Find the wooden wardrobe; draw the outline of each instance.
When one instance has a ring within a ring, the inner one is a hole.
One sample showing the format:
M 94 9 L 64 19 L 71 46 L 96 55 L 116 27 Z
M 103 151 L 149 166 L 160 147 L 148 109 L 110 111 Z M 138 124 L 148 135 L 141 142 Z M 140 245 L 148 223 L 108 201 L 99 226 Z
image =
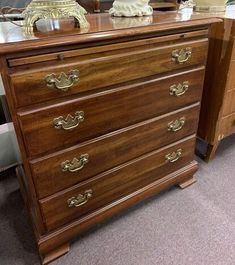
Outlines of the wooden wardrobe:
M 211 31 L 209 51 L 207 67 L 205 79 L 203 96 L 198 133 L 198 137 L 204 141 L 207 145 L 206 153 L 198 153 L 204 157 L 206 161 L 210 161 L 214 156 L 218 146 L 222 139 L 234 133 L 235 133 L 235 40 L 234 42 L 235 34 L 235 20 L 224 18 L 223 23 L 219 23 L 213 26 Z

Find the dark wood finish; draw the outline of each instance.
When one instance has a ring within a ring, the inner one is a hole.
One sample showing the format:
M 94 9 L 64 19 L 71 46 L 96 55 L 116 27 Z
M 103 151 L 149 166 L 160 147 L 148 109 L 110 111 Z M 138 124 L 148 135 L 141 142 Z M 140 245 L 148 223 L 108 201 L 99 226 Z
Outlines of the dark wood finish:
M 63 245 L 53 249 L 53 250 L 49 252 L 44 255 L 40 254 L 41 259 L 43 264 L 47 264 L 64 255 L 68 253 L 70 249 L 70 245 L 67 243 Z
M 3 103 L 3 96 L 0 96 L 0 125 L 3 124 L 7 123 L 6 122 L 6 118 L 4 114 L 5 114 Z
M 207 145 L 207 150 L 205 154 L 203 154 L 198 151 L 203 158 L 207 161 L 212 160 L 216 152 L 217 147 L 222 139 L 234 133 L 235 131 L 235 74 L 234 76 L 235 66 L 234 58 L 235 50 L 235 44 L 234 40 L 235 34 L 235 20 L 224 18 L 223 23 L 220 23 L 213 26 L 210 37 L 211 41 L 210 42 L 209 53 L 203 96 L 198 135 Z
M 144 199 L 151 197 L 164 190 L 168 189 L 174 185 L 178 185 L 191 179 L 196 172 L 198 168 L 198 164 L 194 161 L 188 165 L 152 183 L 122 198 L 117 201 L 102 208 L 76 221 L 65 227 L 47 235 L 39 241 L 39 248 L 41 253 L 46 253 L 54 249 L 60 243 L 67 242 L 73 238 L 78 234 L 84 233 L 86 231 L 94 225 L 94 222 L 98 223 L 103 222 L 111 217 L 115 214 L 133 205 L 138 203 Z
M 186 41 L 191 41 L 198 37 L 203 37 L 207 38 L 208 30 L 204 29 L 205 30 L 200 30 L 182 33 L 168 35 L 166 36 L 160 36 L 156 38 L 143 39 L 139 40 L 127 41 L 123 43 L 117 43 L 109 45 L 99 45 L 99 43 L 94 47 L 85 48 L 82 46 L 79 48 L 61 52 L 49 53 L 38 55 L 32 56 L 34 55 L 24 57 L 22 56 L 14 58 L 9 58 L 8 63 L 9 67 L 21 66 L 33 64 L 39 67 L 41 66 L 45 67 L 49 65 L 45 64 L 38 64 L 41 63 L 46 63 L 44 62 L 54 63 L 56 67 L 58 64 L 64 64 L 64 59 L 71 59 L 75 57 L 80 60 L 84 60 L 84 55 L 88 56 L 89 55 L 88 59 L 95 54 L 95 58 L 100 58 L 96 55 L 101 55 L 105 52 L 109 55 L 117 54 L 117 49 L 120 52 L 128 54 L 129 50 L 136 51 L 141 51 L 144 45 L 146 49 L 152 48 L 156 48 L 157 43 L 160 47 L 173 44 L 183 43 Z
M 160 13 L 154 12 L 151 22 L 146 23 L 143 17 L 122 18 L 116 17 L 110 19 L 109 14 L 95 15 L 87 15 L 86 17 L 90 25 L 90 28 L 86 30 L 74 27 L 74 21 L 62 21 L 56 31 L 47 33 L 48 25 L 45 25 L 42 21 L 38 21 L 37 26 L 37 30 L 32 35 L 28 35 L 23 32 L 22 28 L 16 26 L 8 22 L 0 24 L 0 32 L 10 32 L 11 34 L 6 37 L 3 35 L 2 37 L 0 55 L 4 54 L 8 57 L 16 57 L 16 51 L 19 57 L 23 57 L 24 53 L 34 55 L 42 53 L 48 53 L 49 48 L 53 51 L 57 50 L 61 51 L 70 50 L 83 45 L 86 47 L 92 46 L 96 46 L 100 44 L 106 44 L 101 41 L 121 42 L 122 41 L 161 36 L 175 34 L 182 32 L 182 38 L 188 32 L 200 29 L 207 29 L 208 25 L 219 22 L 220 19 L 201 14 L 193 14 L 189 20 L 185 20 L 182 14 L 173 12 L 165 13 Z M 12 55 L 12 44 L 17 42 L 17 45 L 14 45 L 14 52 Z M 138 24 L 130 30 L 129 26 L 134 24 Z M 68 38 L 68 36 L 73 36 L 72 38 Z
M 42 212 L 48 231 L 50 231 L 74 220 L 106 205 L 149 184 L 165 175 L 175 171 L 192 161 L 194 153 L 195 137 L 191 136 L 190 138 L 176 143 L 158 150 L 152 152 L 128 162 L 94 177 L 85 182 L 54 195 L 40 201 Z M 87 203 L 80 207 L 69 208 L 67 202 L 68 199 L 83 193 L 87 190 L 93 190 L 93 197 L 89 199 Z M 166 155 L 179 149 L 180 147 L 183 153 L 179 160 L 172 164 L 166 161 Z
M 38 197 L 42 198 L 69 187 L 87 179 L 99 173 L 106 171 L 127 161 L 151 151 L 159 148 L 163 145 L 171 143 L 192 134 L 196 131 L 198 122 L 197 118 L 199 110 L 199 104 L 197 103 L 178 111 L 142 122 L 126 128 L 95 139 L 62 151 L 30 162 L 34 178 L 34 182 L 37 189 Z M 70 172 L 63 172 L 60 164 L 67 160 L 71 161 L 75 157 L 79 157 L 83 154 L 89 154 L 89 161 L 81 171 L 72 173 Z M 182 130 L 174 132 L 168 130 L 168 123 L 176 120 L 185 117 L 185 124 Z
M 56 97 L 60 97 L 105 87 L 136 79 L 150 76 L 156 74 L 167 72 L 169 69 L 174 70 L 205 63 L 207 47 L 207 42 L 205 38 L 201 40 L 188 42 L 184 41 L 180 44 L 168 45 L 163 46 L 155 44 L 154 39 L 152 45 L 143 40 L 137 47 L 127 47 L 114 50 L 117 47 L 108 46 L 106 51 L 102 48 L 102 53 L 98 52 L 100 48 L 96 48 L 97 53 L 93 54 L 95 50 L 91 49 L 92 55 L 86 50 L 87 55 L 83 55 L 83 51 L 78 51 L 82 55 L 71 59 L 63 60 L 54 64 L 50 63 L 50 67 L 44 66 L 41 68 L 34 67 L 33 70 L 24 71 L 20 71 L 10 76 L 12 84 L 14 88 L 14 93 L 16 101 L 16 105 L 22 106 L 44 101 Z M 79 82 L 66 92 L 48 87 L 45 79 L 47 75 L 53 73 L 58 76 L 63 72 L 69 75 L 70 71 L 75 70 L 79 70 Z M 173 50 L 181 49 L 191 47 L 193 51 L 193 56 L 185 64 L 178 64 L 172 60 L 171 54 Z
M 24 166 L 20 179 L 23 192 L 29 209 L 42 263 L 46 264 L 67 252 L 70 240 L 97 223 L 105 220 L 121 210 L 174 185 L 184 185 L 192 183 L 193 175 L 197 169 L 197 163 L 193 161 L 194 146 L 207 49 L 207 31 L 211 23 L 220 21 L 218 19 L 195 15 L 188 21 L 180 21 L 179 14 L 170 13 L 165 15 L 153 15 L 153 21 L 147 26 L 145 21 L 138 18 L 111 18 L 107 15 L 89 15 L 90 28 L 87 33 L 75 27 L 72 21 L 61 21 L 60 30 L 47 33 L 41 20 L 37 25 L 38 30 L 31 36 L 24 37 L 23 29 L 7 23 L 0 23 L 0 32 L 7 32 L 7 36 L 0 35 L 0 67 L 10 109 L 17 134 Z M 53 90 L 46 92 L 42 79 L 53 71 L 66 70 L 75 65 L 82 65 L 88 74 L 81 72 L 80 85 L 74 91 L 61 95 Z M 58 164 L 63 160 L 70 159 L 82 151 L 91 153 L 90 162 L 83 168 L 84 175 L 76 172 L 66 184 L 69 174 L 58 174 L 58 181 L 55 176 Z M 53 127 L 53 118 L 78 110 L 85 110 L 85 120 L 74 130 L 69 131 L 57 130 Z M 178 65 L 169 59 L 173 48 L 185 47 L 185 44 L 192 46 L 192 57 L 186 64 Z M 80 208 L 71 208 L 67 206 L 68 199 L 83 193 L 87 189 L 93 189 L 93 195 L 88 202 Z M 184 95 L 178 97 L 169 95 L 169 85 L 181 83 L 189 80 L 189 88 Z M 182 114 L 187 121 L 180 131 L 170 133 L 167 129 L 169 121 L 181 118 Z M 135 27 L 128 27 L 134 23 Z
M 185 181 L 183 181 L 179 183 L 179 187 L 182 189 L 184 189 L 192 185 L 198 181 L 196 179 L 193 175 L 192 178 L 188 179 Z
M 176 109 L 198 101 L 201 96 L 201 89 L 203 82 L 204 70 L 199 68 L 198 71 L 191 71 L 173 75 L 158 79 L 150 80 L 108 91 L 104 93 L 94 94 L 88 97 L 80 98 L 63 102 L 59 104 L 49 106 L 24 112 L 19 112 L 18 115 L 21 127 L 24 132 L 24 138 L 27 148 L 27 153 L 32 156 L 45 153 L 51 150 L 57 150 L 92 138 L 133 124 Z M 53 123 L 54 119 L 61 116 L 65 117 L 69 114 L 73 115 L 77 111 L 84 111 L 84 121 L 78 127 L 68 131 L 54 128 Z M 170 96 L 170 86 L 174 84 L 182 83 L 189 80 L 190 88 L 182 97 Z M 159 101 L 157 105 L 153 99 Z
M 176 0 L 160 0 L 162 1 L 156 0 L 150 0 L 150 5 L 154 8 L 152 9 L 164 11 L 169 10 L 175 10 L 177 9 L 177 5 L 178 1 Z
M 87 12 L 92 13 L 98 13 L 108 11 L 112 6 L 113 0 L 80 0 L 76 0 L 79 4 L 85 8 Z

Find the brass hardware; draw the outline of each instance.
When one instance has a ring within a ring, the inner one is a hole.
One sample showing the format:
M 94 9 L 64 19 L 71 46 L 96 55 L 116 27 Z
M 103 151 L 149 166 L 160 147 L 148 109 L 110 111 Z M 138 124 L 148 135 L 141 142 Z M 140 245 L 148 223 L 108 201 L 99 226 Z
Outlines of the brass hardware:
M 178 50 L 173 50 L 172 53 L 172 60 L 178 64 L 182 64 L 186 62 L 191 58 L 192 54 L 192 48 L 187 47 L 189 48 L 184 48 L 179 50 L 177 49 Z
M 72 115 L 68 114 L 66 118 L 64 120 L 64 117 L 62 116 L 55 118 L 53 122 L 56 129 L 60 129 L 69 130 L 73 129 L 79 126 L 80 123 L 84 121 L 84 112 L 82 111 L 79 111 L 75 112 L 74 118 Z
M 87 154 L 82 154 L 79 159 L 75 157 L 72 161 L 66 160 L 66 161 L 61 163 L 62 172 L 63 171 L 76 172 L 81 170 L 89 161 L 89 155 Z
M 74 0 L 32 0 L 30 4 L 26 7 L 25 11 L 22 14 L 24 18 L 24 26 L 27 30 L 28 31 L 32 29 L 35 24 L 36 21 L 40 19 L 59 19 L 73 17 L 75 18 L 81 28 L 88 28 L 89 24 L 85 18 L 86 10 L 82 7 Z
M 176 132 L 182 129 L 185 123 L 185 118 L 183 117 L 177 120 L 173 121 L 172 120 L 169 124 L 168 122 L 168 131 Z
M 167 162 L 169 162 L 173 163 L 177 161 L 182 155 L 183 152 L 182 149 L 178 149 L 177 151 L 170 153 L 165 156 Z
M 46 76 L 45 80 L 49 88 L 55 88 L 59 90 L 66 91 L 68 91 L 69 88 L 78 83 L 79 79 L 79 70 L 73 70 L 68 74 L 70 75 L 66 75 L 63 71 L 58 77 L 54 73 Z
M 174 96 L 179 97 L 185 94 L 186 92 L 189 88 L 189 83 L 188 81 L 184 81 L 186 82 L 182 82 L 184 83 L 182 84 L 179 83 L 178 85 L 174 84 L 175 85 L 170 86 L 170 95 Z
M 75 207 L 79 207 L 87 203 L 92 196 L 93 195 L 93 191 L 92 190 L 88 190 L 83 193 L 85 194 L 80 194 L 76 197 L 71 197 L 71 198 L 67 200 L 68 206 L 70 208 Z

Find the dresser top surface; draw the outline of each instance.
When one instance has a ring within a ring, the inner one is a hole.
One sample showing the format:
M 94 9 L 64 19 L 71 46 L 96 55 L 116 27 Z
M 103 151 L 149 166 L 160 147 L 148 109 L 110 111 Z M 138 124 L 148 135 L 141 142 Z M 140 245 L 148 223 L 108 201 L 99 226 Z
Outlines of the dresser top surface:
M 37 30 L 32 33 L 26 33 L 23 29 L 23 27 L 17 26 L 9 22 L 0 22 L 0 54 L 9 53 L 19 51 L 24 51 L 30 49 L 44 48 L 79 43 L 99 41 L 117 38 L 121 38 L 154 33 L 160 33 L 168 30 L 172 30 L 197 26 L 202 26 L 221 21 L 217 18 L 202 14 L 195 14 L 175 12 L 167 12 L 163 13 L 159 12 L 154 12 L 153 16 L 135 17 L 112 17 L 108 14 L 95 14 L 87 15 L 86 17 L 90 25 L 88 29 L 75 28 L 73 20 L 53 21 L 37 21 Z

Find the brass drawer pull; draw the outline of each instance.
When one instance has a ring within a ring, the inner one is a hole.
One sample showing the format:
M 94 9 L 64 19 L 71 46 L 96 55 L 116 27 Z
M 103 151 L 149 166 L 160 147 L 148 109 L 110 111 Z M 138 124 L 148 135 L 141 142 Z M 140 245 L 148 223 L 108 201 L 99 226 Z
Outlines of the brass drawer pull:
M 93 191 L 92 190 L 88 190 L 83 193 L 85 194 L 80 194 L 76 197 L 71 197 L 71 198 L 67 200 L 68 206 L 70 208 L 75 207 L 79 207 L 87 203 L 92 196 Z
M 66 161 L 61 163 L 61 165 L 62 171 L 66 172 L 67 171 L 72 172 L 76 172 L 81 170 L 89 161 L 89 155 L 87 154 L 82 154 L 79 159 L 74 157 L 72 161 L 66 160 Z
M 165 156 L 167 162 L 169 162 L 173 163 L 177 161 L 182 155 L 183 152 L 182 149 L 178 149 L 177 151 L 170 153 Z
M 55 118 L 53 122 L 56 129 L 60 129 L 69 130 L 73 129 L 79 126 L 80 123 L 84 121 L 84 112 L 82 111 L 76 111 L 74 118 L 72 115 L 68 114 L 66 118 L 64 120 L 64 117 L 62 116 Z
M 73 70 L 68 74 L 70 75 L 67 75 L 63 72 L 58 76 L 55 74 L 54 73 L 47 76 L 46 76 L 45 80 L 47 84 L 48 87 L 53 88 L 64 91 L 68 91 L 68 89 L 77 83 L 78 83 L 79 79 L 79 71 L 77 70 Z
M 173 50 L 172 53 L 172 60 L 178 64 L 182 64 L 186 62 L 191 58 L 192 54 L 192 48 L 187 47 L 189 48 L 184 48 L 179 50 L 177 49 L 178 50 Z
M 168 131 L 175 132 L 176 132 L 182 129 L 185 123 L 185 118 L 183 117 L 174 121 L 172 121 L 169 123 L 168 124 Z
M 170 87 L 170 95 L 173 96 L 179 97 L 185 94 L 186 92 L 189 88 L 189 83 L 190 82 L 187 81 L 183 82 L 183 84 L 180 84 L 180 83 L 177 85 L 175 84 Z

